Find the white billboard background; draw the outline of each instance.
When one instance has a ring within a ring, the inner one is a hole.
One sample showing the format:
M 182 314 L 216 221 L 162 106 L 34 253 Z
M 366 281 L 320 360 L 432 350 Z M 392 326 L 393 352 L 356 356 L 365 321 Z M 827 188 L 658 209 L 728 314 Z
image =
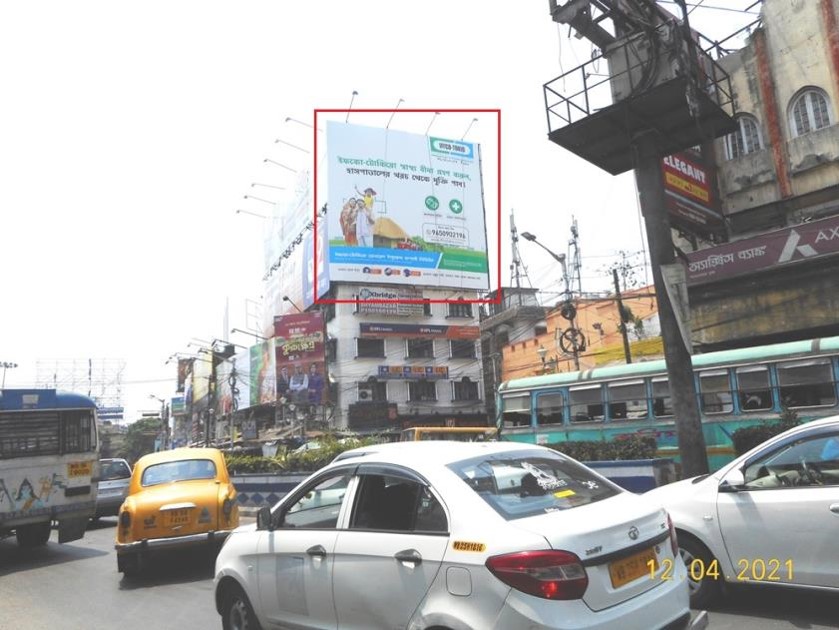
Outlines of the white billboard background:
M 490 287 L 479 144 L 331 121 L 327 123 L 329 275 L 331 281 L 404 284 L 451 288 L 485 290 Z

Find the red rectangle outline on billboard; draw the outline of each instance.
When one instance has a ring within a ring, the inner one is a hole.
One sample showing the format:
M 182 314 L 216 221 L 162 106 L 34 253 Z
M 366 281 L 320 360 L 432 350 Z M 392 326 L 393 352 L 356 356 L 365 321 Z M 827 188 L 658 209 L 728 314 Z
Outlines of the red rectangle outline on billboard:
M 313 213 L 313 235 L 314 239 L 313 250 L 317 253 L 317 222 L 319 217 L 318 206 L 318 114 L 381 113 L 430 113 L 434 114 L 451 113 L 496 113 L 497 147 L 497 245 L 498 252 L 497 269 L 498 286 L 493 299 L 454 299 L 404 300 L 367 299 L 363 301 L 377 303 L 416 304 L 434 303 L 457 304 L 469 303 L 482 304 L 500 304 L 502 299 L 500 283 L 501 273 L 501 109 L 375 109 L 314 109 L 313 114 L 313 198 L 314 202 Z M 322 299 L 317 295 L 318 278 L 317 255 L 313 259 L 314 275 L 314 304 L 322 304 L 357 303 L 357 299 Z

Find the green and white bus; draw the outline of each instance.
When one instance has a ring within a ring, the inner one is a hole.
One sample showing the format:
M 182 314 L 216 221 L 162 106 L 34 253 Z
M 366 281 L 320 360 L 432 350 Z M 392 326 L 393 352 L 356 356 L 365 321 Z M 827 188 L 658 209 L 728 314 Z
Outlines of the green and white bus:
M 568 441 L 625 439 L 633 435 L 655 437 L 660 457 L 678 457 L 677 439 L 669 384 L 664 359 L 625 365 L 602 367 L 584 371 L 519 378 L 502 383 L 498 389 L 497 422 L 503 439 L 549 445 Z M 837 385 L 839 373 L 839 336 L 693 355 L 692 361 L 710 467 L 716 469 L 734 458 L 732 433 L 739 428 L 778 420 L 783 407 L 794 410 L 803 422 L 839 413 Z

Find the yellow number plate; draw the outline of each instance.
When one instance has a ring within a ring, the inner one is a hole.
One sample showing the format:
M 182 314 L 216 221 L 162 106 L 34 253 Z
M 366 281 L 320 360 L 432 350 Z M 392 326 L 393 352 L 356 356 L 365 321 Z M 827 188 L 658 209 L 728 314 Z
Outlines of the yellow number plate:
M 186 524 L 190 522 L 190 509 L 178 509 L 166 512 L 166 517 L 165 519 L 168 526 L 174 526 Z
M 71 462 L 67 464 L 67 474 L 69 478 L 88 476 L 92 476 L 93 465 L 93 461 L 82 461 L 80 462 Z
M 609 570 L 612 586 L 618 588 L 645 575 L 650 575 L 649 561 L 656 562 L 656 554 L 653 548 L 649 548 L 621 560 L 610 563 Z

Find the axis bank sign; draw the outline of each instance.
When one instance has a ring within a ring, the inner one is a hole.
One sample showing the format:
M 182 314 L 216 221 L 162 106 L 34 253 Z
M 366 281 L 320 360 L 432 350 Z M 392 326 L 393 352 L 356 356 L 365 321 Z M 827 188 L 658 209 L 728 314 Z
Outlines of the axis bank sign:
M 799 262 L 805 260 L 839 253 L 839 216 L 798 225 L 755 237 L 738 241 L 688 254 L 688 283 L 693 285 L 722 280 L 748 273 L 752 273 Z

